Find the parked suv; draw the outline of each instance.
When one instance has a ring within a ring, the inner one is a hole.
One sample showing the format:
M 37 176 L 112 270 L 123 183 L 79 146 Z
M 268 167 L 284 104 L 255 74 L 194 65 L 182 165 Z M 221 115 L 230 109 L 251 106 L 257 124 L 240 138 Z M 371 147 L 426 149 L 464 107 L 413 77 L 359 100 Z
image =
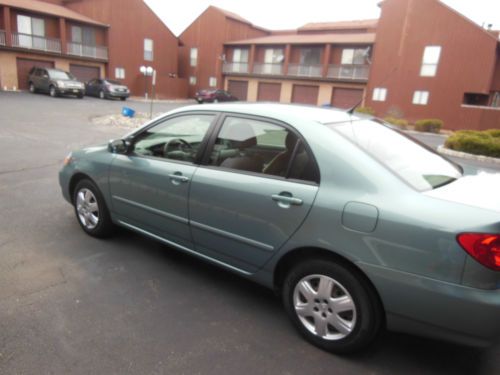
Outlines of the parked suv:
M 37 67 L 33 67 L 30 71 L 29 76 L 29 89 L 31 93 L 42 92 L 50 93 L 50 96 L 55 97 L 61 95 L 74 95 L 79 98 L 83 98 L 85 91 L 85 87 L 83 83 L 79 81 L 70 73 L 57 69 L 50 69 Z

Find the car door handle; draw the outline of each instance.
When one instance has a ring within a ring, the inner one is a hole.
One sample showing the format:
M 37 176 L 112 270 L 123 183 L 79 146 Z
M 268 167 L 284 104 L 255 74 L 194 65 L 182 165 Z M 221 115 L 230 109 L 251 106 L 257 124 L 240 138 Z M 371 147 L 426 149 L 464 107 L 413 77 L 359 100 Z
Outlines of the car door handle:
M 169 174 L 168 177 L 172 180 L 176 181 L 177 182 L 185 183 L 189 181 L 189 178 L 179 173 L 175 173 L 173 174 Z
M 303 200 L 298 198 L 296 198 L 290 195 L 278 194 L 274 194 L 271 196 L 273 200 L 277 202 L 282 203 L 289 205 L 296 205 L 298 206 L 303 204 Z

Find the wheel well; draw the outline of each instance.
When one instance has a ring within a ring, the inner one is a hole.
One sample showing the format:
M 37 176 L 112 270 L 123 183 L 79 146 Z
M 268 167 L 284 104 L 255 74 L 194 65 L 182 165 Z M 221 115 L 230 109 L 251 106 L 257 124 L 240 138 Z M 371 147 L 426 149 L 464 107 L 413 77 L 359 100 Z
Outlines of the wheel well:
M 383 303 L 377 290 L 371 281 L 362 270 L 351 261 L 344 257 L 334 252 L 319 248 L 300 248 L 289 252 L 279 261 L 275 269 L 274 276 L 274 289 L 279 292 L 283 285 L 284 280 L 289 270 L 290 270 L 297 264 L 302 261 L 312 259 L 318 259 L 329 260 L 342 265 L 351 270 L 364 279 L 373 292 L 383 310 L 384 308 Z
M 72 177 L 69 184 L 69 194 L 71 198 L 72 199 L 73 199 L 74 191 L 75 189 L 77 184 L 82 180 L 87 179 L 92 181 L 92 179 L 88 176 L 85 174 L 81 173 L 78 173 L 73 176 Z

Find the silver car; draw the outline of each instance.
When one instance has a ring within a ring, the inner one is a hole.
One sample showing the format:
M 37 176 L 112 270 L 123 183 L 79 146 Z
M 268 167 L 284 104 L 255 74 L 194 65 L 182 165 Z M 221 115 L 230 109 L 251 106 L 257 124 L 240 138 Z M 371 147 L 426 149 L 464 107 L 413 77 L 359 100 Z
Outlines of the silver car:
M 487 346 L 497 341 L 500 330 L 500 203 L 498 175 L 465 176 L 460 167 L 377 120 L 330 109 L 276 104 L 218 104 L 199 107 L 186 107 L 165 114 L 119 140 L 73 152 L 66 159 L 59 177 L 63 195 L 73 206 L 79 223 L 86 233 L 98 237 L 108 236 L 115 225 L 125 227 L 248 278 L 277 291 L 294 326 L 310 342 L 329 351 L 343 353 L 359 350 L 374 340 L 382 328 L 422 335 L 475 346 Z

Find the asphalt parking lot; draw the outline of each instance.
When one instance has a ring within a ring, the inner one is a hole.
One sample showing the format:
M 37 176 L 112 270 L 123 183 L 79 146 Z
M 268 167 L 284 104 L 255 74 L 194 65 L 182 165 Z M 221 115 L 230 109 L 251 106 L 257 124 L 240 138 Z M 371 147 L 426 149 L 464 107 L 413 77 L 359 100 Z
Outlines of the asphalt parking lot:
M 321 351 L 303 341 L 288 322 L 279 300 L 268 290 L 160 244 L 123 230 L 110 240 L 98 240 L 85 235 L 78 225 L 70 205 L 63 200 L 59 190 L 57 175 L 63 158 L 71 149 L 103 142 L 126 133 L 129 129 L 93 124 L 92 117 L 120 112 L 124 103 L 88 98 L 81 100 L 16 93 L 0 93 L 0 342 L 0 374 L 318 374 L 496 374 L 500 365 L 500 347 L 480 350 L 394 333 L 386 333 L 363 354 L 345 357 L 335 356 Z M 155 104 L 155 111 L 167 111 L 183 103 Z M 147 111 L 149 104 L 129 101 L 126 105 L 140 111 Z

